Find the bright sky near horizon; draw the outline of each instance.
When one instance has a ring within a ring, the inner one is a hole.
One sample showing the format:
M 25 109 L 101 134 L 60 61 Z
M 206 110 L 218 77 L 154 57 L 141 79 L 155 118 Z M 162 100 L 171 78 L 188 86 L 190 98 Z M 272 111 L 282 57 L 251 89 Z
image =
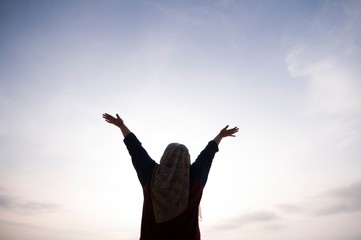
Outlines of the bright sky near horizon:
M 0 240 L 93 240 L 138 239 L 142 206 L 142 191 L 119 130 L 102 120 L 102 113 L 119 114 L 154 159 L 158 160 L 169 142 L 180 142 L 187 145 L 193 160 L 210 140 L 227 124 L 241 128 L 236 138 L 224 139 L 214 160 L 201 203 L 203 219 L 200 225 L 203 240 L 290 240 L 361 240 L 361 1 L 337 0 L 244 1 L 228 0 L 186 1 L 127 0 L 109 1 L 0 0 Z

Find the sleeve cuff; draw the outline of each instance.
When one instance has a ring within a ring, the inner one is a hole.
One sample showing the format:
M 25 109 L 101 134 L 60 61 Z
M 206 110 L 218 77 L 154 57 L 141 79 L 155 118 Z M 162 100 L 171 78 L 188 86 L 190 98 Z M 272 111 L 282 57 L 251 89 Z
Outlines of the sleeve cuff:
M 212 146 L 213 147 L 215 152 L 218 152 L 219 151 L 218 144 L 213 140 L 209 142 Z
M 131 142 L 135 142 L 134 141 L 136 138 L 136 136 L 131 132 L 128 134 L 127 135 L 123 140 L 125 144 L 127 144 Z

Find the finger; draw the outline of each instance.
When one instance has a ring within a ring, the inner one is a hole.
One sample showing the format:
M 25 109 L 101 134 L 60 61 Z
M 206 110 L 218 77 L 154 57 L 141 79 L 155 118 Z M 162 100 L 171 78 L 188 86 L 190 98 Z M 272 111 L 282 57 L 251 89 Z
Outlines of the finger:
M 109 115 L 104 117 L 107 122 L 113 122 L 115 118 Z
M 116 116 L 119 120 L 120 118 L 118 114 L 117 113 Z
M 235 127 L 235 128 L 229 130 L 232 130 L 232 132 L 238 132 L 239 128 Z
M 112 118 L 109 116 L 104 116 L 104 119 L 109 120 Z

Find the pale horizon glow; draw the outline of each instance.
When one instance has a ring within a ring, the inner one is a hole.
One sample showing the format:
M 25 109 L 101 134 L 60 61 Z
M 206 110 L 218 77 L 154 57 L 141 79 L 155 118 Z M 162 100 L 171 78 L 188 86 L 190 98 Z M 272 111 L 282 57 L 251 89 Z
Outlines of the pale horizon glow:
M 179 142 L 188 146 L 192 162 L 208 142 L 227 124 L 241 128 L 236 138 L 227 138 L 222 141 L 213 163 L 201 203 L 203 220 L 199 223 L 203 240 L 266 240 L 357 240 L 361 238 L 361 94 L 361 2 L 356 0 L 334 1 L 246 1 L 224 0 L 200 1 L 95 1 L 2 0 L 0 7 L 0 240 L 93 240 L 138 239 L 143 199 L 141 188 L 119 130 L 102 120 L 102 113 L 119 114 L 141 141 L 148 152 L 158 162 L 168 142 Z

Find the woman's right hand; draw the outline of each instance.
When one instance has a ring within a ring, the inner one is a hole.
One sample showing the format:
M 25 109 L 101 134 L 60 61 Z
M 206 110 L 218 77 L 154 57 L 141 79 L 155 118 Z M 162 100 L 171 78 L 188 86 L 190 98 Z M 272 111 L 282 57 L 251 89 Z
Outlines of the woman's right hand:
M 118 116 L 120 115 L 116 114 L 116 118 L 109 114 L 105 113 L 104 112 L 103 117 L 106 121 L 107 122 L 114 125 L 119 127 L 120 129 L 123 125 L 124 127 L 124 123 L 123 120 Z

